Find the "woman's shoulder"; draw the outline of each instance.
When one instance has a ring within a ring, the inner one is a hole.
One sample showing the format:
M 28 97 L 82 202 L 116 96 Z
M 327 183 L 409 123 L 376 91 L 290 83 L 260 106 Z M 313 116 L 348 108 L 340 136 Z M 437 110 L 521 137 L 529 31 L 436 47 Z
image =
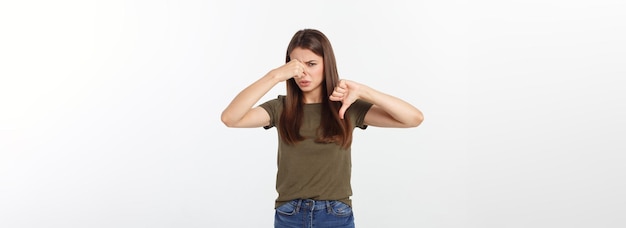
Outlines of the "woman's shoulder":
M 286 99 L 286 95 L 278 95 L 277 98 L 273 99 L 273 101 L 275 101 L 281 104 L 285 104 L 284 103 Z
M 286 96 L 284 95 L 278 95 L 276 98 L 265 101 L 263 104 L 261 104 L 262 107 L 266 107 L 270 106 L 277 107 L 283 106 L 285 101 Z

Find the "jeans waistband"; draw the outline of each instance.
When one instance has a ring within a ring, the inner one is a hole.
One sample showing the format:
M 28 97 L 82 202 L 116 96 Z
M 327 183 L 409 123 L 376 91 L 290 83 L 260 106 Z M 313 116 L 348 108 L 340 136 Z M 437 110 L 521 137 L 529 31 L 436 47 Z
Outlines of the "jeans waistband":
M 338 201 L 332 200 L 322 200 L 302 199 L 296 199 L 298 200 L 293 200 L 288 203 L 292 204 L 295 207 L 298 212 L 300 208 L 301 209 L 316 210 L 320 210 L 332 208 L 332 206 Z

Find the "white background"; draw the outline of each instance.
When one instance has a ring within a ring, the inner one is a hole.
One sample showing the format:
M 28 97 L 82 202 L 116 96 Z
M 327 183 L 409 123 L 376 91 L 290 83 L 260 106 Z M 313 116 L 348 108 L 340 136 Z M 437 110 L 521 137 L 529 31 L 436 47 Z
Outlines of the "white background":
M 624 227 L 626 210 L 626 144 L 626 91 L 626 3 L 619 1 L 363 1 L 152 1 L 3 1 L 0 5 L 0 226 L 4 228 L 49 227 L 272 227 L 276 154 L 276 130 L 226 128 L 219 119 L 222 110 L 239 91 L 284 61 L 285 49 L 293 33 L 302 28 L 319 28 L 333 43 L 341 76 L 404 99 L 422 110 L 426 118 L 421 127 L 409 129 L 369 128 L 355 133 L 353 156 L 354 209 L 357 227 Z M 264 97 L 263 102 L 285 92 L 282 83 Z

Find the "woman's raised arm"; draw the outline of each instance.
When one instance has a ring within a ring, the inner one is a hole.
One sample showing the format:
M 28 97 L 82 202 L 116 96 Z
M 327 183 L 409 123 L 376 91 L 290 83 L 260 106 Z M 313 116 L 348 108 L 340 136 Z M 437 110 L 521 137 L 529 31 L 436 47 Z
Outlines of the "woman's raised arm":
M 304 64 L 295 59 L 284 65 L 271 71 L 264 76 L 253 83 L 240 92 L 231 102 L 222 113 L 221 119 L 224 124 L 229 127 L 249 128 L 256 127 L 260 127 L 268 125 L 270 120 L 270 116 L 266 111 L 259 107 L 252 108 L 263 96 L 277 84 L 281 82 L 289 79 L 295 76 L 303 76 L 305 68 Z

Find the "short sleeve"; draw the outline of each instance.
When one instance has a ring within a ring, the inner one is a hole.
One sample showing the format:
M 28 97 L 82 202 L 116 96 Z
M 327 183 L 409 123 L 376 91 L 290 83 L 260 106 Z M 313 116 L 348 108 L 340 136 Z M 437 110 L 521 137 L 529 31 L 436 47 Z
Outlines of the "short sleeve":
M 350 117 L 350 121 L 352 122 L 353 126 L 363 129 L 367 129 L 367 125 L 364 124 L 364 120 L 365 116 L 373 104 L 370 103 L 362 100 L 357 100 L 348 108 L 347 112 Z
M 262 127 L 265 129 L 269 129 L 275 126 L 276 126 L 283 108 L 284 100 L 284 96 L 278 96 L 278 98 L 270 100 L 260 105 L 260 107 L 261 107 L 266 110 L 270 117 L 270 121 L 269 125 Z

